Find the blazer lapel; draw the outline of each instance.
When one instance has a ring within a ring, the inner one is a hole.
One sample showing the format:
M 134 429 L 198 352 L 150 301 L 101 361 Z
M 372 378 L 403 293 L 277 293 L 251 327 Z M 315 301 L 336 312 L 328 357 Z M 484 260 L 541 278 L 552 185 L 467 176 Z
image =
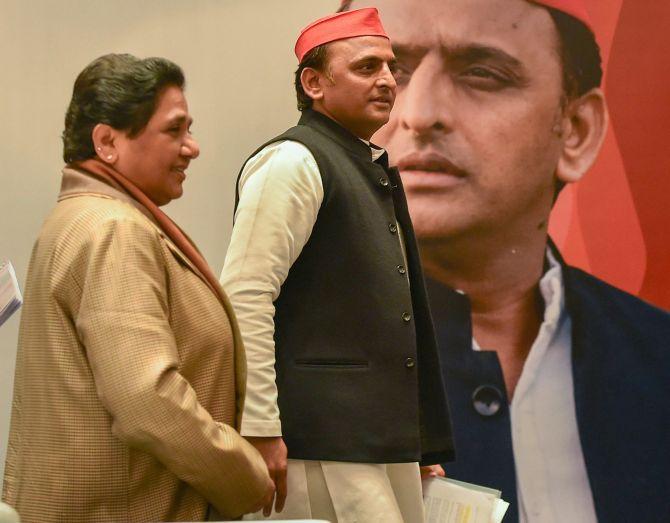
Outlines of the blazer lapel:
M 153 215 L 140 203 L 125 192 L 120 186 L 112 185 L 90 173 L 85 173 L 67 166 L 63 171 L 63 176 L 58 201 L 70 198 L 87 195 L 94 195 L 119 200 L 133 207 L 144 215 L 152 224 L 173 254 L 210 288 L 210 283 L 185 254 L 178 248 L 157 223 Z M 228 312 L 231 305 L 223 303 Z M 212 292 L 216 293 L 212 288 Z

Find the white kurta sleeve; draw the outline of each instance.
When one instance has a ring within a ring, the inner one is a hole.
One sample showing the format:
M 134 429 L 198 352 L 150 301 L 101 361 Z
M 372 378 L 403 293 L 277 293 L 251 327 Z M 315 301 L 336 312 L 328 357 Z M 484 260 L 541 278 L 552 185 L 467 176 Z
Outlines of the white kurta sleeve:
M 235 215 L 235 222 L 220 281 L 234 308 L 245 345 L 247 361 L 247 392 L 240 433 L 245 436 L 281 436 L 280 414 L 277 403 L 277 389 L 275 381 L 274 304 L 290 268 L 297 258 L 310 236 L 323 198 L 323 185 L 316 161 L 310 151 L 302 144 L 289 140 L 268 145 L 246 163 L 238 184 L 239 201 Z

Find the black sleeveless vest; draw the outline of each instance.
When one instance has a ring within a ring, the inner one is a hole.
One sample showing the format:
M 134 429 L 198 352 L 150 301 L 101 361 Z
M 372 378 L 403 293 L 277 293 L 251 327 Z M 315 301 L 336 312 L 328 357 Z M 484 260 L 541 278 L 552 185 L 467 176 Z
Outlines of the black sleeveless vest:
M 282 431 L 289 458 L 380 463 L 421 461 L 426 464 L 450 461 L 453 457 L 451 426 L 434 333 L 417 247 L 398 171 L 389 167 L 385 155 L 375 163 L 367 146 L 341 126 L 321 113 L 306 109 L 297 125 L 260 147 L 250 158 L 271 143 L 289 139 L 304 144 L 313 154 L 323 180 L 324 198 L 309 240 L 289 272 L 276 302 L 275 329 L 277 386 Z M 407 260 L 405 267 L 396 220 L 404 232 Z

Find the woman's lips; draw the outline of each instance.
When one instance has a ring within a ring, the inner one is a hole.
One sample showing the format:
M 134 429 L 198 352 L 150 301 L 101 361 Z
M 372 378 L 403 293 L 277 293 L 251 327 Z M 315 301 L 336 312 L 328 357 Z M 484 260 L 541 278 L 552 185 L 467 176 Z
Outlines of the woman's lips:
M 184 181 L 186 177 L 186 172 L 185 172 L 188 166 L 187 164 L 186 166 L 174 167 L 171 169 L 175 172 L 179 174 L 182 181 Z

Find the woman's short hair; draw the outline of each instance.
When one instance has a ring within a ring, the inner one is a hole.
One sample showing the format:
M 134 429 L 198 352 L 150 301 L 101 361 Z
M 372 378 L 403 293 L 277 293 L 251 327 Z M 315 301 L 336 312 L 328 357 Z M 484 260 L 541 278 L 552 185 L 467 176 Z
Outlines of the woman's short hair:
M 107 54 L 96 59 L 84 68 L 75 81 L 72 97 L 65 118 L 65 126 L 62 137 L 64 145 L 63 158 L 66 163 L 87 159 L 95 156 L 92 134 L 93 128 L 99 123 L 104 123 L 116 129 L 127 132 L 130 137 L 135 136 L 142 131 L 154 113 L 159 95 L 166 86 L 176 86 L 183 89 L 185 84 L 184 74 L 180 67 L 167 59 L 155 57 L 141 59 L 129 54 Z

